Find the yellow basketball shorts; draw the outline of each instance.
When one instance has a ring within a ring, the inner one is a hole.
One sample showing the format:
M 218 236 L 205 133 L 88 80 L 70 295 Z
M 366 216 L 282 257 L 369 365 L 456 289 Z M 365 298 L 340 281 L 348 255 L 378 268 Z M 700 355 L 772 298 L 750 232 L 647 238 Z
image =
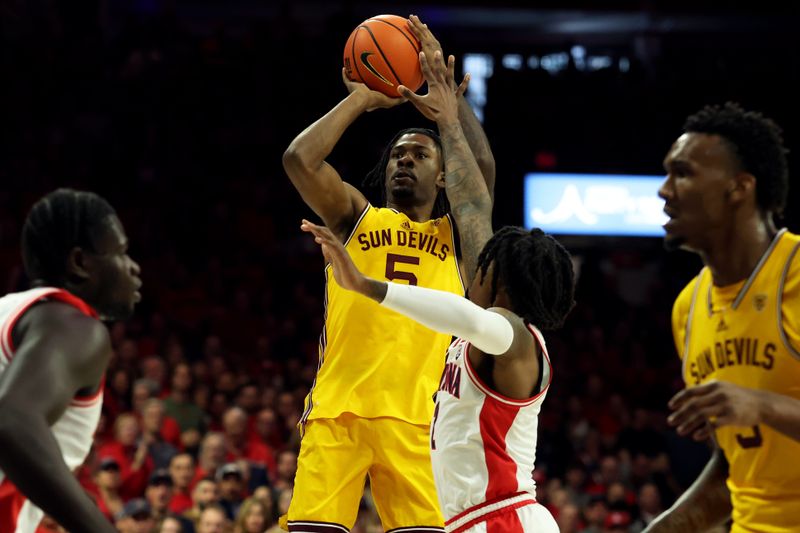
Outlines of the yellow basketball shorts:
M 429 441 L 429 425 L 416 425 L 392 418 L 364 419 L 348 413 L 334 419 L 315 419 L 307 423 L 301 445 L 293 495 L 288 512 L 288 530 L 292 532 L 315 533 L 340 533 L 349 531 L 354 525 L 368 474 L 375 504 L 385 531 L 396 533 L 427 533 L 444 531 L 430 462 Z

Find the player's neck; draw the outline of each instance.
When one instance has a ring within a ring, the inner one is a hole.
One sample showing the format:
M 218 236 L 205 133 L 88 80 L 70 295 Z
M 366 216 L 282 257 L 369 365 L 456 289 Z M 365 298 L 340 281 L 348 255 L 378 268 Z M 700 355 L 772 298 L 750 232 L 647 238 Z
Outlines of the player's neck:
M 390 201 L 387 203 L 387 207 L 394 209 L 403 213 L 409 217 L 412 221 L 419 222 L 426 222 L 432 218 L 433 206 L 431 205 L 412 205 L 400 204 Z
M 735 225 L 722 233 L 701 255 L 704 263 L 711 271 L 715 286 L 726 286 L 747 279 L 752 273 L 762 257 L 769 247 L 776 233 L 775 225 L 770 221 L 759 219 L 740 225 Z

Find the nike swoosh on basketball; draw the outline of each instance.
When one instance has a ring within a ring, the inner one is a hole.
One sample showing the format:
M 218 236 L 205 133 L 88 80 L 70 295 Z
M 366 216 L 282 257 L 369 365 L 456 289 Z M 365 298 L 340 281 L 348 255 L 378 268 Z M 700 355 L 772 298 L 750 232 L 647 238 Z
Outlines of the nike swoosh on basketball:
M 372 66 L 369 61 L 369 56 L 374 54 L 371 52 L 362 52 L 360 56 L 361 61 L 364 66 L 372 73 L 382 81 L 387 84 L 393 87 L 395 85 L 387 79 Z

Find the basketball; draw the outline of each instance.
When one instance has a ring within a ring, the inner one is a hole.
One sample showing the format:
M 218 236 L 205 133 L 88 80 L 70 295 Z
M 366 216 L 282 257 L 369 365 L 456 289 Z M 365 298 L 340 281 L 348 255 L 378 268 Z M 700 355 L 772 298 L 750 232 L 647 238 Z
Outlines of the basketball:
M 419 62 L 420 43 L 408 27 L 408 19 L 395 15 L 379 15 L 366 20 L 357 26 L 350 35 L 346 43 L 344 53 L 344 65 L 348 79 L 364 83 L 370 88 L 392 97 L 400 97 L 397 88 L 401 84 L 416 92 L 424 81 Z

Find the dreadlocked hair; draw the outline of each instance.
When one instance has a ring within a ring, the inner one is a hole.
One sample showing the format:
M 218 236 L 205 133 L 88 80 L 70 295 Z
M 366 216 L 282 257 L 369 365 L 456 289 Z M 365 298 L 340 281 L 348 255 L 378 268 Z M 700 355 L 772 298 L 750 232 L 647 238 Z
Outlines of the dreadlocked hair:
M 496 300 L 498 280 L 502 281 L 515 313 L 542 330 L 551 330 L 559 328 L 574 305 L 575 281 L 571 256 L 561 244 L 538 228 L 528 231 L 522 227 L 508 226 L 496 232 L 483 248 L 477 260 L 482 280 L 486 275 L 490 264 L 494 263 L 491 300 Z
M 721 136 L 735 155 L 742 169 L 756 177 L 756 198 L 761 210 L 782 215 L 786 202 L 788 191 L 788 174 L 787 153 L 782 136 L 782 129 L 772 120 L 757 112 L 745 111 L 738 103 L 728 102 L 723 105 L 707 106 L 687 119 L 683 129 L 687 132 L 701 133 Z
M 94 193 L 61 188 L 46 195 L 33 205 L 23 225 L 21 242 L 24 267 L 29 279 L 33 282 L 41 282 L 58 285 L 66 281 L 67 275 L 66 267 L 69 253 L 75 246 L 90 250 L 94 249 L 93 239 L 98 229 L 108 223 L 108 217 L 115 215 L 115 211 L 106 200 Z
M 442 157 L 442 162 L 444 162 L 444 151 L 440 136 L 435 131 L 425 128 L 408 128 L 399 131 L 386 146 L 378 163 L 366 175 L 362 182 L 362 187 L 368 190 L 368 196 L 376 196 L 380 198 L 380 205 L 385 206 L 387 202 L 386 187 L 386 170 L 392 150 L 395 144 L 403 135 L 410 134 L 421 134 L 429 137 L 436 143 Z M 438 193 L 433 207 L 432 218 L 439 218 L 447 214 L 450 210 L 450 205 L 443 188 Z

